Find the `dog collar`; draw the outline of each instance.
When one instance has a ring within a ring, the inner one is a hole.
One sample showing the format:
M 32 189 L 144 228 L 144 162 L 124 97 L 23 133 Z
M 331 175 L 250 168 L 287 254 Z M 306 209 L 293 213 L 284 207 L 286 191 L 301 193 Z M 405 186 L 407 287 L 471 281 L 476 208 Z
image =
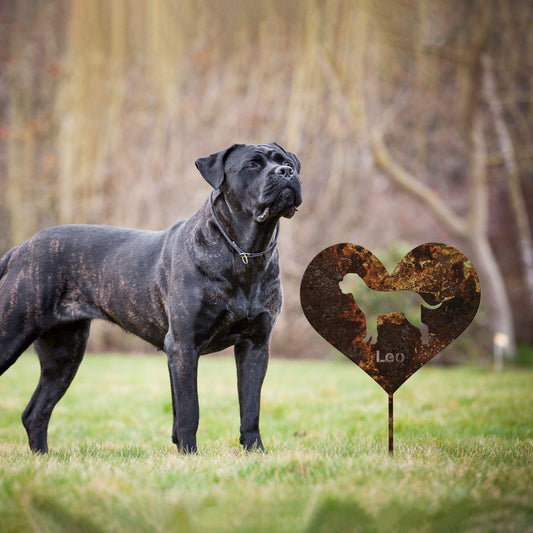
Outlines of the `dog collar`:
M 232 240 L 224 229 L 214 210 L 213 197 L 213 191 L 211 191 L 210 198 L 210 210 L 216 225 L 226 240 L 230 245 L 238 254 L 242 260 L 243 264 L 248 265 L 249 261 L 249 258 L 260 257 L 265 255 L 273 249 L 276 245 L 279 232 L 279 221 L 276 227 L 275 232 L 270 244 L 263 252 L 247 252 L 243 250 Z

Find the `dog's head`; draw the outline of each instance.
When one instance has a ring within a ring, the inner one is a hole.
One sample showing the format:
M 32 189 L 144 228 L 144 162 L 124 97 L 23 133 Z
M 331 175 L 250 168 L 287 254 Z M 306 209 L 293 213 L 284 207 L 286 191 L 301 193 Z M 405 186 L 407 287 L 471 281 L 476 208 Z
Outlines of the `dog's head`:
M 257 145 L 246 145 L 236 144 L 225 150 L 196 160 L 196 166 L 204 178 L 216 189 L 220 188 L 230 209 L 249 214 L 259 223 L 282 216 L 288 218 L 292 217 L 302 201 L 299 173 L 301 167 L 299 159 L 292 153 L 286 151 L 276 143 Z

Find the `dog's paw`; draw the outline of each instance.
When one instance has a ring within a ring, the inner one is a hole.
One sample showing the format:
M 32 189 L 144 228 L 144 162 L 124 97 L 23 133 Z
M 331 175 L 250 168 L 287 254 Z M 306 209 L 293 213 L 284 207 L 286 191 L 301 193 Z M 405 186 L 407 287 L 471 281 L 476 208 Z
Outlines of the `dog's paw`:
M 172 441 L 177 447 L 179 452 L 183 454 L 193 454 L 197 453 L 197 446 L 195 438 L 189 439 L 180 439 L 173 436 Z
M 252 438 L 241 437 L 240 442 L 243 447 L 243 450 L 247 452 L 257 452 L 264 453 L 265 449 L 260 436 L 250 437 Z

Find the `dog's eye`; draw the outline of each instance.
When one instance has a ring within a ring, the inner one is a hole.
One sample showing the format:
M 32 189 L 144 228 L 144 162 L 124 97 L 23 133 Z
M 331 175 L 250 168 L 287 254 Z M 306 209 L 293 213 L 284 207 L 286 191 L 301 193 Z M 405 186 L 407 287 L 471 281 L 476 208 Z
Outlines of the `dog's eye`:
M 246 166 L 246 168 L 250 168 L 255 169 L 253 168 L 257 168 L 261 165 L 258 162 L 254 161 L 250 161 Z
M 292 169 L 294 169 L 294 166 L 292 162 L 288 161 L 286 161 L 285 164 L 285 166 L 289 166 Z

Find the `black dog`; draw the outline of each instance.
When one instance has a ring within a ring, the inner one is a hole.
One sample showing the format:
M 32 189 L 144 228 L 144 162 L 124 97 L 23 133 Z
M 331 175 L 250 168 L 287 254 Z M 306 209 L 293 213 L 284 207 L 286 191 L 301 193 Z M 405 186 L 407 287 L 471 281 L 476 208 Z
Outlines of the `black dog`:
M 22 416 L 31 449 L 37 452 L 47 452 L 47 429 L 52 410 L 69 386 L 83 357 L 91 319 L 106 319 L 146 340 L 167 353 L 174 413 L 172 439 L 182 452 L 195 452 L 199 416 L 197 389 L 197 368 L 199 356 L 234 345 L 237 368 L 241 423 L 239 440 L 245 449 L 263 448 L 259 430 L 260 393 L 267 366 L 271 333 L 280 310 L 282 298 L 276 242 L 280 217 L 292 217 L 301 202 L 300 163 L 295 155 L 274 143 L 266 145 L 237 145 L 195 161 L 200 173 L 215 189 L 199 211 L 165 231 L 156 232 L 100 226 L 70 225 L 47 229 L 12 249 L 0 261 L 0 376 L 33 342 L 40 360 L 41 374 L 38 385 Z

